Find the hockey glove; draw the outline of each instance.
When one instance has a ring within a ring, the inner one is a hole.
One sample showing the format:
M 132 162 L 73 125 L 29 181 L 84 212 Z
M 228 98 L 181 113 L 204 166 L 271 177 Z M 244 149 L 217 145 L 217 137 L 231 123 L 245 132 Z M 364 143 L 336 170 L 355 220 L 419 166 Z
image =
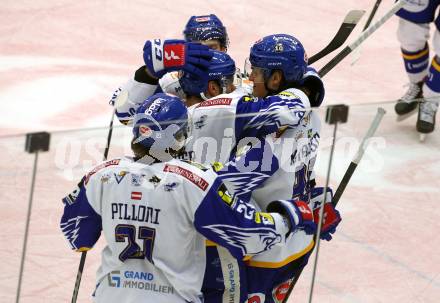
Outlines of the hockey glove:
M 325 198 L 324 211 L 324 215 L 322 223 L 320 238 L 324 240 L 330 241 L 332 238 L 332 234 L 334 234 L 338 225 L 341 221 L 341 217 L 339 212 L 335 209 L 332 203 L 333 192 L 331 188 L 327 188 L 327 194 Z M 324 200 L 323 187 L 317 187 L 312 189 L 311 196 L 311 201 L 313 209 L 314 219 L 315 223 L 318 225 L 319 220 L 320 206 Z
M 307 94 L 309 98 L 311 106 L 314 107 L 319 107 L 323 100 L 325 94 L 325 90 L 324 85 L 319 75 L 315 69 L 309 66 L 306 70 L 306 72 L 303 77 L 300 81 L 300 85 L 307 90 Z
M 152 40 L 147 40 L 143 49 L 143 58 L 149 72 L 155 77 L 160 78 L 167 72 L 179 70 L 183 70 L 201 77 L 204 75 L 204 71 L 209 67 L 210 61 L 213 55 L 207 46 L 197 43 L 189 42 L 187 43 L 183 40 L 167 40 L 156 39 Z
M 312 212 L 307 203 L 303 201 L 283 200 L 278 200 L 270 203 L 267 208 L 267 212 L 276 212 L 281 214 L 287 218 L 290 223 L 290 233 L 296 230 L 304 230 L 306 234 L 314 234 L 316 231 L 316 225 L 313 220 L 313 216 Z

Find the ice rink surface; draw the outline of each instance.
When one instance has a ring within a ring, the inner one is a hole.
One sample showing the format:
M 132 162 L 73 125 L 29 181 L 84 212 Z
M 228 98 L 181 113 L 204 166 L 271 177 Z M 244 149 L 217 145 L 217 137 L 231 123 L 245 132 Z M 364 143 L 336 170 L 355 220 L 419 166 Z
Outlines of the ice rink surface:
M 58 227 L 62 209 L 61 198 L 72 190 L 83 174 L 101 159 L 112 109 L 107 103 L 113 92 L 142 64 L 142 48 L 145 40 L 151 38 L 180 38 L 186 21 L 191 15 L 215 13 L 227 27 L 231 43 L 229 53 L 241 67 L 252 43 L 267 34 L 290 33 L 301 39 L 310 57 L 330 41 L 348 11 L 352 9 L 365 9 L 369 13 L 375 1 L 334 0 L 330 1 L 136 1 L 17 1 L 3 0 L 0 9 L 0 104 L 2 116 L 0 120 L 0 174 L 1 242 L 0 302 L 14 302 L 17 283 L 33 161 L 33 155 L 24 154 L 24 132 L 43 131 L 53 132 L 50 152 L 39 155 L 38 169 L 21 297 L 21 302 L 70 302 L 80 255 L 70 251 Z M 343 103 L 350 105 L 349 122 L 338 129 L 336 150 L 330 185 L 336 188 L 381 102 L 387 113 L 366 155 L 339 204 L 343 219 L 333 240 L 321 244 L 313 302 L 418 302 L 440 303 L 440 197 L 440 134 L 438 130 L 420 144 L 415 129 L 415 116 L 397 124 L 392 102 L 403 94 L 407 81 L 396 36 L 397 18 L 393 18 L 369 38 L 362 46 L 357 63 L 351 66 L 354 56 L 349 56 L 325 77 L 326 91 L 325 105 Z M 102 242 L 88 255 L 78 302 L 89 302 L 94 286 L 94 276 L 100 260 L 99 254 Z M 324 183 L 332 133 L 332 126 L 324 125 L 317 169 L 319 182 Z M 289 302 L 307 302 L 312 268 L 310 263 L 300 279 Z M 128 153 L 129 130 L 119 126 L 115 131 L 110 155 L 114 156 Z M 393 1 L 383 1 L 376 16 L 381 16 L 389 9 Z M 358 36 L 366 20 L 365 15 L 348 41 Z M 330 56 L 316 63 L 317 69 L 327 62 Z

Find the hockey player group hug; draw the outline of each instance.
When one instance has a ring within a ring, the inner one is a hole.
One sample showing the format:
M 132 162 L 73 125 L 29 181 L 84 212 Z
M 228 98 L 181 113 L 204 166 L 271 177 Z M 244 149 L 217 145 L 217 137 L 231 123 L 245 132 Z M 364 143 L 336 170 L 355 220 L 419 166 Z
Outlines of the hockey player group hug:
M 234 61 L 227 53 L 229 41 L 226 29 L 216 15 L 191 16 L 184 30 L 184 40 L 147 40 L 143 49 L 144 64 L 115 94 L 112 100 L 118 119 L 133 130 L 131 145 L 133 156 L 116 158 L 102 163 L 83 177 L 73 192 L 64 198 L 64 213 L 61 220 L 61 229 L 73 250 L 86 251 L 92 248 L 103 233 L 106 242 L 93 296 L 94 302 L 214 302 L 286 302 L 288 289 L 294 286 L 314 247 L 320 207 L 325 209 L 319 238 L 330 241 L 342 217 L 332 204 L 332 190 L 316 184 L 313 171 L 320 139 L 320 120 L 314 109 L 320 106 L 324 98 L 324 84 L 315 70 L 309 65 L 306 53 L 300 41 L 288 34 L 273 34 L 262 38 L 251 46 L 244 73 L 238 72 Z

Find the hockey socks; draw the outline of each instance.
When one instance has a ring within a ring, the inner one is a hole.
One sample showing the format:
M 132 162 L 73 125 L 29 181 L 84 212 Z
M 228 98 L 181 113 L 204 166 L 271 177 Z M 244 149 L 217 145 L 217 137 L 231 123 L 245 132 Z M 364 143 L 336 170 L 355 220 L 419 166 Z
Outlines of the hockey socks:
M 414 52 L 409 52 L 403 49 L 401 49 L 405 67 L 406 70 L 410 79 L 410 82 L 415 83 L 419 82 L 426 76 L 429 63 L 429 46 L 426 42 L 424 49 Z

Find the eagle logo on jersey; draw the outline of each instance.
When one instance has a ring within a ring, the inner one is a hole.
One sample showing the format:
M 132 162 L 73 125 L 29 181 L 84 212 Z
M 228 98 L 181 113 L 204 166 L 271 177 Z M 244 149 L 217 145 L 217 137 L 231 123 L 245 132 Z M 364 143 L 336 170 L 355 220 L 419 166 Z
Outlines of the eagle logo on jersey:
M 282 235 L 275 233 L 273 229 L 267 228 L 241 228 L 234 226 L 218 224 L 216 225 L 211 225 L 202 227 L 209 230 L 217 235 L 227 243 L 232 246 L 236 247 L 241 250 L 243 255 L 254 255 L 270 249 L 276 244 L 281 243 Z
M 219 175 L 219 178 L 223 181 L 227 182 L 227 185 L 236 196 L 241 196 L 250 192 L 251 192 L 261 185 L 266 179 L 270 177 L 270 174 L 266 174 L 257 172 L 252 172 L 246 173 L 240 172 L 242 173 L 227 173 Z
M 78 248 L 75 243 L 79 235 L 78 236 L 79 230 L 79 224 L 81 220 L 86 218 L 89 216 L 78 216 L 67 220 L 69 221 L 60 224 L 61 229 L 64 235 L 74 249 L 78 249 Z

